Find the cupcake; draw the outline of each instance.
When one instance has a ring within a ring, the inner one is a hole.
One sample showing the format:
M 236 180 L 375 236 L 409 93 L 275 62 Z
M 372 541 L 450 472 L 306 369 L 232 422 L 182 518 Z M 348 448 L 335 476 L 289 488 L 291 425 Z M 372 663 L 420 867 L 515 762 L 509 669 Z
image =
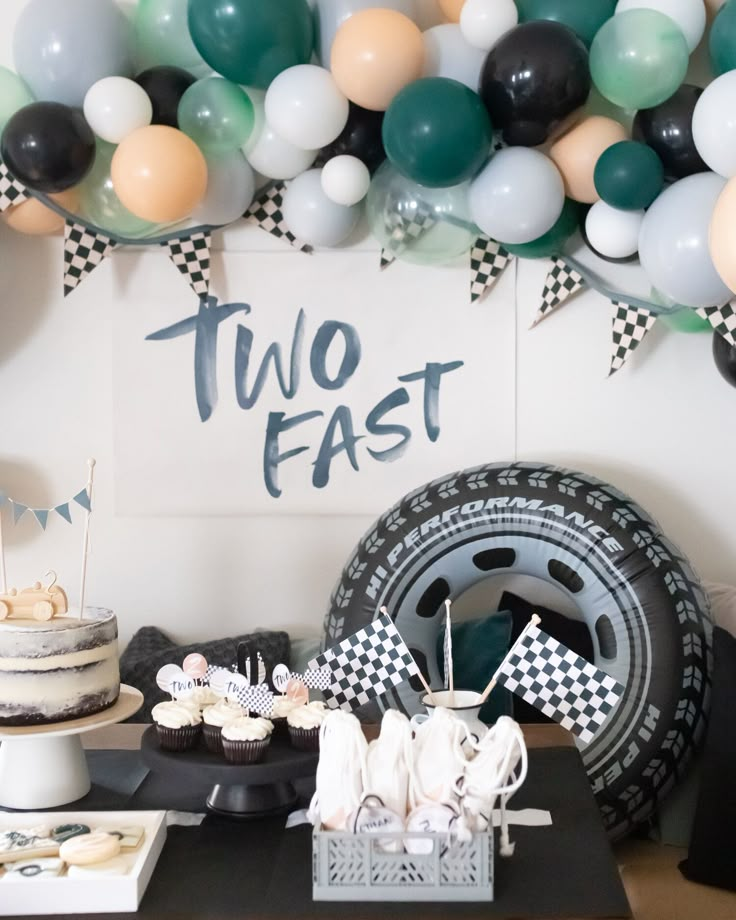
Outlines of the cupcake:
M 229 762 L 236 764 L 254 764 L 261 760 L 270 742 L 273 726 L 270 720 L 260 717 L 241 716 L 228 722 L 222 727 L 221 734 L 222 744 L 225 757 Z
M 199 708 L 203 712 L 205 708 L 215 705 L 223 698 L 214 692 L 209 686 L 197 686 L 190 698 Z
M 191 702 L 173 700 L 157 704 L 152 711 L 152 717 L 157 729 L 159 742 L 162 749 L 175 752 L 181 752 L 192 748 L 196 743 L 201 731 L 201 718 L 198 707 L 193 706 Z
M 320 701 L 315 701 L 293 709 L 287 717 L 288 729 L 292 745 L 298 750 L 319 752 L 319 738 L 320 728 L 326 714 L 326 705 Z
M 211 752 L 222 754 L 223 750 L 221 735 L 223 726 L 229 722 L 244 715 L 244 710 L 240 705 L 222 698 L 215 704 L 205 708 L 202 715 L 204 740 L 207 747 Z
M 284 736 L 288 735 L 287 721 L 287 717 L 294 709 L 299 707 L 301 704 L 291 699 L 285 695 L 274 697 L 272 709 L 270 718 L 274 726 L 274 734 Z

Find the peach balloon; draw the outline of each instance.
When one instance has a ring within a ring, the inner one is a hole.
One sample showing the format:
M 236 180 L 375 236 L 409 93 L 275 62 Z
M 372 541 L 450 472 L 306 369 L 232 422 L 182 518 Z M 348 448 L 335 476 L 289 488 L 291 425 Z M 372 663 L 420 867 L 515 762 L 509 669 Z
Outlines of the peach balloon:
M 439 5 L 447 21 L 455 23 L 459 22 L 461 12 L 465 2 L 465 0 L 439 0 Z
M 63 229 L 65 222 L 64 216 L 60 215 L 35 198 L 28 198 L 27 200 L 8 209 L 2 216 L 3 221 L 14 231 L 28 235 L 49 235 L 57 233 Z M 79 206 L 79 194 L 76 188 L 72 188 L 59 193 L 52 194 L 48 197 L 55 201 L 58 205 L 71 213 L 76 213 Z
M 714 265 L 723 282 L 731 291 L 736 292 L 736 178 L 732 178 L 726 185 L 717 200 L 710 223 L 709 240 L 710 254 Z
M 385 111 L 396 94 L 405 86 L 422 76 L 424 64 L 424 45 L 421 31 L 409 18 L 393 10 L 381 9 L 367 9 L 354 14 L 342 24 L 336 33 L 331 52 L 331 70 L 338 87 L 348 99 L 365 108 L 376 111 Z
M 123 205 L 137 217 L 155 223 L 176 222 L 189 216 L 203 199 L 207 189 L 207 165 L 202 152 L 189 137 L 177 129 L 162 125 L 152 125 L 137 129 L 123 140 L 113 155 L 111 167 L 111 177 L 114 190 Z
M 621 124 L 612 119 L 601 116 L 590 116 L 581 121 L 554 143 L 549 150 L 549 156 L 556 164 L 564 180 L 566 195 L 576 201 L 591 204 L 599 200 L 599 196 L 595 188 L 594 179 L 595 166 L 602 153 L 613 144 L 627 139 L 627 132 Z

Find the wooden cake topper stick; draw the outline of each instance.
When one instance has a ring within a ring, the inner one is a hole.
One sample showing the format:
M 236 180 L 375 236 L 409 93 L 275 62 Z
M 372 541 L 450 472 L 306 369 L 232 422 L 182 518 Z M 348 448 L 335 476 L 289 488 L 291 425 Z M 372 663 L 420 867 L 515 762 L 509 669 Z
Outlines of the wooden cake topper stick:
M 531 628 L 539 624 L 541 620 L 537 614 L 533 614 L 531 619 L 522 631 L 518 638 L 512 646 L 494 674 L 491 680 L 483 692 L 478 702 L 480 704 L 484 703 L 495 686 L 499 675 L 515 651 L 517 647 L 525 637 Z
M 0 594 L 7 594 L 7 583 L 4 546 L 2 524 L 2 504 L 0 504 Z
M 454 707 L 455 702 L 454 687 L 454 666 L 452 650 L 451 615 L 451 606 L 452 602 L 449 598 L 445 600 L 446 616 L 446 628 L 445 639 L 446 647 L 448 651 L 446 665 L 445 665 L 449 672 L 448 679 L 448 687 L 450 694 L 449 703 L 450 701 L 450 707 Z
M 89 547 L 89 536 L 92 501 L 94 470 L 96 461 L 93 457 L 87 460 L 89 470 L 86 488 L 89 508 L 86 511 L 83 539 L 80 595 L 80 619 L 84 619 L 84 611 L 86 588 L 87 562 Z

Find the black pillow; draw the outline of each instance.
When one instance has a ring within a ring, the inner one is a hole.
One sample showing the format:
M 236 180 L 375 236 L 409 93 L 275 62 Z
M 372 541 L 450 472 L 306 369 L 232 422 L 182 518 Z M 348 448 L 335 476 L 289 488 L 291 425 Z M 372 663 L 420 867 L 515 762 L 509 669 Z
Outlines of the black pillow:
M 498 604 L 499 611 L 510 611 L 512 618 L 510 644 L 515 643 L 535 612 L 542 619 L 539 628 L 588 661 L 594 662 L 594 645 L 586 623 L 571 619 L 555 611 L 533 604 L 510 592 L 504 592 Z M 516 694 L 512 694 L 514 719 L 521 723 L 550 723 L 554 721 L 543 714 L 540 710 L 523 700 Z
M 135 634 L 120 658 L 121 681 L 140 690 L 144 696 L 144 706 L 128 721 L 151 722 L 151 710 L 157 703 L 169 698 L 156 684 L 156 674 L 163 665 L 172 663 L 180 665 L 188 654 L 195 652 L 202 654 L 210 664 L 228 667 L 237 663 L 237 651 L 239 643 L 247 641 L 255 652 L 261 651 L 269 677 L 274 666 L 280 663 L 289 664 L 290 644 L 288 633 L 279 631 L 261 631 L 245 635 L 179 646 L 156 627 L 144 627 Z
M 714 628 L 714 658 L 711 709 L 704 752 L 701 762 L 701 781 L 688 857 L 680 866 L 681 873 L 691 881 L 736 891 L 736 732 L 734 722 L 736 707 L 736 638 L 723 629 Z

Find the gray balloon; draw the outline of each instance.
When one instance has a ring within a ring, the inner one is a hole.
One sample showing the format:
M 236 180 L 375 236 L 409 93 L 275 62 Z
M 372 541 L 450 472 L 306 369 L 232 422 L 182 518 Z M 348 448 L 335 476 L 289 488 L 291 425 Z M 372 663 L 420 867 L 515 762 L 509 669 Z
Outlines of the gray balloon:
M 709 226 L 716 202 L 727 180 L 711 172 L 689 176 L 674 183 L 657 198 L 644 217 L 639 236 L 639 256 L 641 264 L 652 286 L 676 303 L 690 307 L 716 306 L 727 302 L 734 296 L 718 275 L 709 252 Z
M 368 9 L 391 9 L 399 12 L 414 20 L 416 13 L 416 0 L 314 0 L 313 11 L 316 34 L 316 49 L 323 66 L 329 68 L 330 64 L 330 54 L 335 35 L 340 25 L 356 12 Z
M 362 205 L 346 206 L 337 204 L 327 197 L 321 186 L 321 169 L 312 169 L 301 174 L 290 183 L 284 195 L 282 210 L 285 221 L 291 232 L 301 241 L 316 247 L 334 247 L 345 241 L 352 232 L 358 222 L 362 209 Z
M 29 0 L 17 22 L 13 39 L 15 68 L 29 86 L 38 100 L 58 102 L 81 108 L 87 90 L 100 79 L 110 76 L 132 76 L 131 29 L 129 22 L 113 0 Z
M 253 201 L 255 189 L 255 176 L 253 170 L 241 151 L 237 150 L 217 155 L 206 155 L 208 174 L 207 189 L 205 197 L 191 217 L 194 222 L 219 226 L 229 224 L 241 217 Z

